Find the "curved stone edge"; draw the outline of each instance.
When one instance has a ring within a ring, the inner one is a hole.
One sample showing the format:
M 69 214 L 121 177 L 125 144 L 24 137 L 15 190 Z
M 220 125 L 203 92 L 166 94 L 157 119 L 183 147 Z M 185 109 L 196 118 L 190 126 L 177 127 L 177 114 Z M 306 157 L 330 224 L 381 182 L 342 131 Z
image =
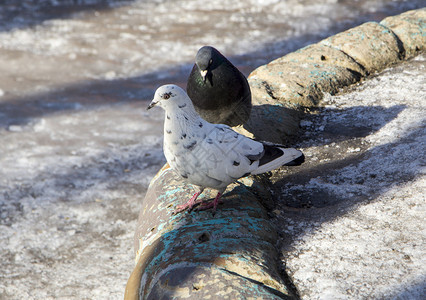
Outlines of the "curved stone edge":
M 223 203 L 218 208 L 214 217 L 211 210 L 172 214 L 176 205 L 182 203 L 192 195 L 192 188 L 183 184 L 181 180 L 169 166 L 165 165 L 151 182 L 141 208 L 135 235 L 135 244 L 137 264 L 127 284 L 125 299 L 163 299 L 192 297 L 202 299 L 214 296 L 228 297 L 234 299 L 244 296 L 266 299 L 290 299 L 294 298 L 286 286 L 277 267 L 278 254 L 275 246 L 278 236 L 271 224 L 263 204 L 259 202 L 255 194 L 265 193 L 255 188 L 258 181 L 246 177 L 243 184 L 232 184 L 223 197 Z M 210 200 L 214 195 L 207 192 L 199 197 Z
M 379 23 L 375 22 L 369 22 L 340 33 L 286 55 L 256 69 L 249 76 L 248 80 L 252 91 L 253 107 L 252 115 L 245 127 L 248 131 L 252 131 L 255 138 L 278 143 L 287 141 L 297 133 L 299 122 L 304 110 L 317 107 L 322 99 L 325 93 L 335 94 L 341 89 L 358 82 L 370 74 L 380 71 L 392 65 L 414 56 L 426 48 L 426 8 L 412 10 L 396 16 L 386 18 Z M 277 129 L 272 131 L 268 128 Z
M 426 8 L 421 8 L 423 9 L 408 11 L 397 16 L 388 17 L 381 21 L 380 24 L 392 30 L 402 43 L 405 51 L 405 58 L 410 58 L 416 56 L 420 52 L 426 50 Z
M 191 293 L 198 293 L 197 297 L 205 298 L 214 294 L 233 297 L 244 292 L 246 297 L 260 297 L 266 299 L 277 299 L 290 298 L 294 296 L 286 287 L 275 264 L 278 259 L 275 247 L 276 232 L 269 222 L 264 206 L 260 202 L 267 190 L 267 184 L 262 184 L 249 178 L 245 179 L 245 184 L 253 189 L 235 185 L 229 188 L 230 192 L 224 196 L 224 205 L 220 206 L 214 219 L 209 211 L 171 216 L 174 206 L 190 195 L 190 188 L 182 185 L 166 165 L 152 181 L 144 200 L 135 237 L 137 253 L 137 263 L 126 287 L 125 299 L 154 299 L 173 296 L 185 298 Z M 249 77 L 254 105 L 254 112 L 246 127 L 239 129 L 253 131 L 253 137 L 281 143 L 297 131 L 299 120 L 304 109 L 318 106 L 324 93 L 333 93 L 391 65 L 414 56 L 426 48 L 425 25 L 426 8 L 383 19 L 381 23 L 369 22 L 361 25 L 289 54 L 253 71 Z M 252 129 L 264 127 L 256 132 Z

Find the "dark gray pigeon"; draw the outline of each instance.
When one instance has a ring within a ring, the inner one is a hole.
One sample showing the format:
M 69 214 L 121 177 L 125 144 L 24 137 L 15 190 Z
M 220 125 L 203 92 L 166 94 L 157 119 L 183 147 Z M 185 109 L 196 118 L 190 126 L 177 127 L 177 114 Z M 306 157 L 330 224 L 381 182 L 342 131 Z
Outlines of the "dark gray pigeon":
M 208 122 L 225 124 L 231 126 L 243 125 L 248 119 L 252 108 L 250 87 L 244 75 L 216 49 L 210 46 L 205 46 L 200 48 L 196 56 L 196 61 L 188 79 L 187 86 L 187 93 L 192 101 L 198 114 Z

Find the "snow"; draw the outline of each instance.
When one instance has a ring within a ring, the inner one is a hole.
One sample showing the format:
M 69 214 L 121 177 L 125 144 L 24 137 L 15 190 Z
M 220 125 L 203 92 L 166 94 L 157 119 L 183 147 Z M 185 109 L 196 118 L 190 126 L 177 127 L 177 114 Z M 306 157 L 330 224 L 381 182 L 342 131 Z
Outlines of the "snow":
M 260 1 L 211 1 L 207 3 L 194 1 L 101 1 L 5 0 L 0 8 L 0 299 L 122 299 L 126 282 L 134 266 L 133 235 L 141 202 L 151 179 L 165 161 L 161 150 L 163 114 L 160 110 L 146 113 L 145 109 L 156 88 L 167 81 L 184 85 L 196 52 L 201 45 L 208 44 L 218 47 L 247 74 L 256 67 L 322 38 L 368 20 L 380 20 L 386 16 L 422 6 L 421 0 L 399 1 L 382 0 L 370 1 Z M 354 156 L 380 140 L 383 145 L 395 134 L 403 135 L 420 124 L 413 119 L 399 124 L 395 132 L 378 131 L 362 144 L 352 146 Z M 350 149 L 336 140 L 335 145 L 323 141 L 305 148 L 308 156 L 320 163 L 332 157 L 331 153 L 324 153 L 324 157 L 316 157 L 316 148 L 329 146 L 329 151 Z M 330 130 L 325 120 L 306 120 L 303 125 L 309 137 L 314 137 L 316 127 L 326 133 Z M 393 116 L 410 113 L 400 107 L 396 98 L 395 105 L 381 103 L 373 111 L 388 110 Z M 332 192 L 337 185 L 316 173 L 308 187 L 321 186 L 321 180 L 329 185 Z M 350 167 L 345 170 L 350 194 L 362 191 L 356 181 L 352 182 Z M 377 115 L 377 129 L 386 128 L 389 117 Z M 295 183 L 293 192 L 303 191 L 305 186 Z M 405 75 L 416 74 L 416 70 L 404 69 Z M 293 222 L 293 230 L 299 230 L 302 223 Z M 412 212 L 417 214 L 421 206 L 415 204 Z M 414 145 L 409 135 L 406 148 Z M 329 281 L 335 292 L 340 287 Z M 412 83 L 407 80 L 407 96 Z M 354 111 L 362 117 L 366 110 Z M 413 160 L 410 166 L 417 169 L 418 164 Z
M 282 191 L 280 204 L 284 211 L 274 220 L 283 231 L 284 237 L 281 243 L 284 264 L 303 299 L 388 299 L 392 298 L 411 299 L 424 299 L 426 268 L 425 251 L 426 233 L 425 174 L 426 123 L 425 58 L 424 54 L 408 63 L 388 69 L 380 74 L 339 95 L 326 97 L 319 115 L 309 117 L 303 123 L 307 128 L 304 139 L 299 145 L 305 149 L 309 157 L 305 172 L 309 175 L 309 169 L 321 169 L 310 177 L 305 177 L 302 184 L 291 178 Z M 351 134 L 342 140 L 340 128 L 348 127 L 354 130 L 361 125 L 370 129 L 363 134 Z M 289 198 L 300 194 L 311 197 L 312 201 L 308 203 L 289 202 Z M 324 159 L 331 149 L 333 155 Z M 319 126 L 325 126 L 326 130 L 319 130 Z M 313 156 L 319 159 L 308 162 Z
M 93 110 L 83 110 L 68 114 L 59 114 L 41 119 L 28 125 L 20 126 L 18 131 L 0 130 L 2 141 L 0 145 L 0 200 L 1 223 L 0 227 L 2 278 L 0 286 L 0 294 L 9 299 L 51 299 L 60 297 L 77 299 L 92 298 L 122 299 L 125 283 L 133 267 L 133 247 L 132 240 L 139 206 L 151 178 L 165 161 L 161 149 L 161 117 L 157 114 L 148 116 L 143 105 L 128 104 Z M 127 121 L 118 124 L 119 118 Z

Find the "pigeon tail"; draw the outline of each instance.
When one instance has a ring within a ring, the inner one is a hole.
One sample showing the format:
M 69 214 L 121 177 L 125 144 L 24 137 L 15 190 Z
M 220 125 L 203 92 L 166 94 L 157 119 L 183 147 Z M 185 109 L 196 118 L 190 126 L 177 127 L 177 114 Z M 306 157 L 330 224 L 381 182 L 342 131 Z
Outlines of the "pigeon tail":
M 251 174 L 255 175 L 271 171 L 284 165 L 289 166 L 296 166 L 301 164 L 304 162 L 305 158 L 302 152 L 298 150 L 291 148 L 283 148 L 264 144 L 265 151 L 263 157 L 259 161 L 259 165 L 257 169 L 251 172 Z

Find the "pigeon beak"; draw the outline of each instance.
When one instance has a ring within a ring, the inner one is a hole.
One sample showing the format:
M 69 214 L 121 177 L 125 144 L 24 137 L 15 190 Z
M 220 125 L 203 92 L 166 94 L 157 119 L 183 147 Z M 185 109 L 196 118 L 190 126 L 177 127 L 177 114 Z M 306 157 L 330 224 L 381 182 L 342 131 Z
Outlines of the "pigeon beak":
M 202 77 L 204 82 L 206 82 L 206 76 L 208 71 L 206 70 L 201 70 L 200 73 Z
M 158 102 L 157 102 L 153 100 L 152 100 L 148 107 L 147 106 L 147 110 L 148 110 L 155 106 Z

